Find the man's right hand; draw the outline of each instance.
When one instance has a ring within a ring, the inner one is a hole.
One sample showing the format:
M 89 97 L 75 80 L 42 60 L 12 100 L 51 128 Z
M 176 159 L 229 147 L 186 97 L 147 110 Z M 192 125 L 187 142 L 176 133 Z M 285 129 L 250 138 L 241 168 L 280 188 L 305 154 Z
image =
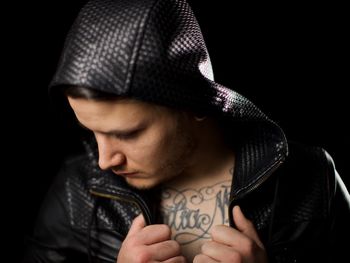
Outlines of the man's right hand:
M 127 235 L 122 245 L 117 259 L 117 263 L 138 263 L 153 262 L 180 263 L 186 262 L 185 258 L 181 254 L 180 245 L 175 241 L 171 239 L 171 231 L 168 225 L 162 224 L 146 226 L 144 218 L 143 218 L 142 214 L 135 218 Z

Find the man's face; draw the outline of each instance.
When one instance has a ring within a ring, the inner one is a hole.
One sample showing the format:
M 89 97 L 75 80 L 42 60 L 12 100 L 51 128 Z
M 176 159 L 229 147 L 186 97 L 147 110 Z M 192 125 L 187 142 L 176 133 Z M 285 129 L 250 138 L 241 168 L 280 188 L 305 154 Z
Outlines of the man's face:
M 139 189 L 150 188 L 164 181 L 172 178 L 183 172 L 189 164 L 190 158 L 195 148 L 196 141 L 191 128 L 192 123 L 188 115 L 184 113 L 173 111 L 167 108 L 153 105 L 129 99 L 124 99 L 105 101 L 99 101 L 68 97 L 68 100 L 80 124 L 93 132 L 97 141 L 99 156 L 99 165 L 102 170 L 110 169 L 115 173 L 124 177 L 129 184 Z

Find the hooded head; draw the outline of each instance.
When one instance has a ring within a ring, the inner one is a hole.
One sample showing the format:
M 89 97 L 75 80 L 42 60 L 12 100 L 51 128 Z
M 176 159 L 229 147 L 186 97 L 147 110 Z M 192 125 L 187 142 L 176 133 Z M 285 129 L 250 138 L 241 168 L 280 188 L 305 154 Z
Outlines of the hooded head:
M 244 98 L 228 89 L 214 82 L 212 67 L 199 25 L 189 5 L 183 0 L 92 0 L 85 5 L 80 12 L 67 37 L 61 58 L 55 75 L 50 86 L 51 92 L 62 86 L 81 86 L 113 94 L 118 96 L 129 97 L 172 107 L 187 109 L 197 112 L 228 111 L 237 115 L 243 114 L 242 108 L 235 110 L 235 100 L 244 107 L 249 106 L 254 108 L 250 117 L 263 117 L 262 113 L 249 103 L 242 103 Z
M 67 37 L 56 73 L 50 85 L 50 91 L 53 95 L 63 87 L 72 86 L 79 86 L 119 96 L 186 110 L 225 117 L 227 121 L 250 132 L 244 132 L 244 140 L 239 139 L 242 151 L 241 159 L 248 158 L 253 154 L 247 150 L 246 143 L 254 144 L 253 151 L 260 151 L 253 156 L 262 156 L 272 164 L 278 162 L 286 153 L 286 146 L 284 134 L 278 126 L 264 115 L 254 104 L 236 92 L 215 82 L 213 76 L 212 67 L 199 25 L 191 9 L 185 0 L 91 0 L 81 10 Z M 270 166 L 258 160 L 251 169 L 248 174 L 262 173 L 262 169 Z
M 193 103 L 197 104 L 197 109 L 210 107 L 210 101 L 215 95 L 212 86 L 213 77 L 211 65 L 201 32 L 196 20 L 188 4 L 184 1 L 164 0 L 160 1 L 152 0 L 94 0 L 87 3 L 78 16 L 68 35 L 62 56 L 56 73 L 51 84 L 51 88 L 64 85 L 78 85 L 125 97 L 130 97 L 160 104 L 185 108 L 193 108 Z

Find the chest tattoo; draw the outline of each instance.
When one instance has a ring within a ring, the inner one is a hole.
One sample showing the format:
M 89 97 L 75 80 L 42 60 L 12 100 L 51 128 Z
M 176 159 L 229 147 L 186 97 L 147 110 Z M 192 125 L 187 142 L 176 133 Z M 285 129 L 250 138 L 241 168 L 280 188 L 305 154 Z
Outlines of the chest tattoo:
M 197 190 L 190 188 L 185 189 L 165 188 L 162 193 L 162 206 L 161 208 L 164 220 L 164 223 L 169 225 L 173 232 L 173 238 L 182 245 L 186 245 L 201 239 L 210 239 L 210 228 L 215 225 L 228 223 L 228 210 L 231 182 L 229 179 L 209 186 L 205 186 Z

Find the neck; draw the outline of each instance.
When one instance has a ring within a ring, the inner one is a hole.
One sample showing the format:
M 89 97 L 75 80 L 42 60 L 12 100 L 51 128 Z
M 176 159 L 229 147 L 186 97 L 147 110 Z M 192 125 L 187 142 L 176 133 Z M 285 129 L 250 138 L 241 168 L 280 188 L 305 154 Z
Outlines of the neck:
M 183 173 L 163 185 L 161 209 L 163 222 L 171 227 L 173 239 L 179 242 L 182 253 L 186 258 L 188 262 L 192 262 L 195 255 L 200 253 L 202 245 L 211 238 L 210 233 L 213 226 L 217 225 L 228 224 L 228 212 L 230 192 L 233 176 L 233 172 L 235 160 L 233 149 L 226 144 L 220 131 L 216 126 L 203 123 L 196 134 L 196 147 L 189 161 L 189 166 L 185 169 Z
M 181 175 L 174 179 L 180 183 L 188 182 L 192 181 L 196 182 L 201 181 L 205 182 L 215 180 L 220 180 L 220 178 L 232 178 L 234 166 L 235 158 L 234 152 L 232 148 L 225 140 L 223 134 L 215 121 L 209 119 L 199 123 L 195 130 L 196 138 L 196 146 L 197 146 L 192 155 L 188 165 Z

